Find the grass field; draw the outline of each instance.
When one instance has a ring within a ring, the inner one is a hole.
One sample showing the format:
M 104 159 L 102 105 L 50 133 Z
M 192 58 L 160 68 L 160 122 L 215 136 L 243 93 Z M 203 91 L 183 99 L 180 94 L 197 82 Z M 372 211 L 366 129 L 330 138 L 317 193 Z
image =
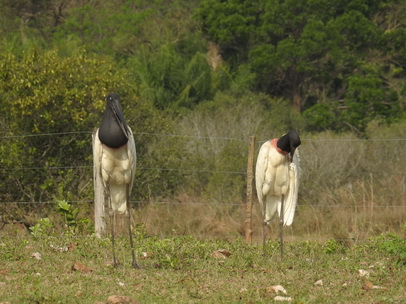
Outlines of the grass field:
M 348 245 L 332 240 L 325 242 L 286 242 L 284 260 L 280 259 L 278 241 L 267 242 L 267 258 L 263 257 L 261 248 L 238 239 L 231 241 L 212 239 L 201 240 L 188 236 L 179 236 L 171 238 L 156 238 L 138 234 L 136 241 L 138 262 L 143 269 L 139 270 L 132 269 L 128 238 L 120 237 L 117 243 L 117 254 L 121 264 L 115 269 L 111 264 L 111 245 L 109 239 L 101 239 L 91 236 L 36 237 L 30 236 L 1 236 L 0 241 L 0 303 L 197 303 L 278 303 L 277 296 L 292 303 L 406 303 L 405 235 L 386 235 Z M 274 291 L 279 284 L 286 290 L 286 294 Z

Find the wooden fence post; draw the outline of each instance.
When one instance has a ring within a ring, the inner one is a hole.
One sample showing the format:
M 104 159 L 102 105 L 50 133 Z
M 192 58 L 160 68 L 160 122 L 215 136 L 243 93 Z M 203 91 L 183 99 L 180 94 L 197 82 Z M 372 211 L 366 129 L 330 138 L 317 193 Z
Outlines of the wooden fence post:
M 106 229 L 105 212 L 105 199 L 103 186 L 101 178 L 100 165 L 95 163 L 96 158 L 95 155 L 95 141 L 96 131 L 94 131 L 92 135 L 93 162 L 93 166 L 94 190 L 94 212 L 95 230 L 96 236 L 101 237 L 105 234 Z
M 251 136 L 250 139 L 248 156 L 247 171 L 247 180 L 246 203 L 246 209 L 245 232 L 245 238 L 246 242 L 252 243 L 252 218 L 253 196 L 254 164 L 255 142 L 255 136 Z

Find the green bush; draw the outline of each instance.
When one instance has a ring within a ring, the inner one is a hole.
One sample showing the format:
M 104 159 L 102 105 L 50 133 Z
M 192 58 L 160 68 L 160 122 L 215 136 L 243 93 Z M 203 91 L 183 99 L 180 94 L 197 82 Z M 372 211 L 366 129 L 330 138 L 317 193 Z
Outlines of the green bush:
M 400 236 L 392 234 L 388 234 L 380 237 L 376 240 L 378 240 L 378 248 L 383 251 L 397 257 L 397 259 L 396 264 L 401 265 L 406 265 L 406 242 L 404 238 L 403 240 Z

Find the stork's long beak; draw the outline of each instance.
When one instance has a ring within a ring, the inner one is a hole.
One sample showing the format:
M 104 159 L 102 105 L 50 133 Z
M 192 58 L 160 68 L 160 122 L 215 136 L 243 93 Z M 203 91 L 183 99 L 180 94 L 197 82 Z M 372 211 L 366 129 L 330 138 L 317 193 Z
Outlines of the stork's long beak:
M 294 153 L 296 149 L 297 148 L 291 145 L 290 160 L 292 163 L 293 159 Z
M 126 137 L 128 138 L 128 134 L 126 121 L 125 120 L 119 103 L 117 99 L 114 99 L 113 103 L 111 105 L 111 109 L 114 114 L 115 117 L 120 126 L 121 129 Z

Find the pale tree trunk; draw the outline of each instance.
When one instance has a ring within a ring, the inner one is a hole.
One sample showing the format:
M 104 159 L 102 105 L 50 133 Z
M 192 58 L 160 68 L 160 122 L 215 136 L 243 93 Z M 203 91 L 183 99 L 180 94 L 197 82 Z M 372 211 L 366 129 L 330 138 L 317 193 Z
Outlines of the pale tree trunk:
M 95 230 L 96 236 L 100 237 L 104 236 L 106 231 L 105 208 L 105 197 L 103 184 L 101 178 L 100 165 L 95 163 L 95 160 L 99 158 L 95 156 L 95 131 L 92 135 L 93 161 L 94 160 L 93 164 L 94 168 L 93 173 L 94 171 L 94 204 Z

